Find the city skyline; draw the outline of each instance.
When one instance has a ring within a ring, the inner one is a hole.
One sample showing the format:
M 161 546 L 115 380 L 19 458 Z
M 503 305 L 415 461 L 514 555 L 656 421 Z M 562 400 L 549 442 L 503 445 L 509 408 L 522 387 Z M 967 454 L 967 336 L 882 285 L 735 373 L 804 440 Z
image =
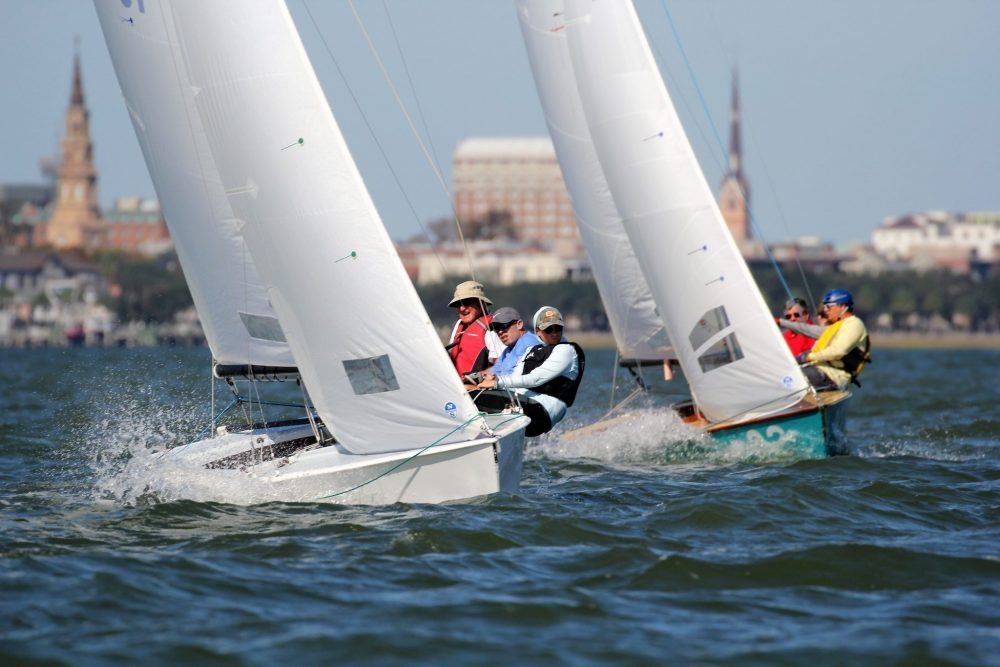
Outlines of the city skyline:
M 751 9 L 730 0 L 672 3 L 637 2 L 663 73 L 713 191 L 717 191 L 725 167 L 731 68 L 739 68 L 746 172 L 753 189 L 753 215 L 767 242 L 810 234 L 839 243 L 866 241 L 883 218 L 920 210 L 972 211 L 1000 209 L 996 188 L 1000 167 L 1000 129 L 990 113 L 1000 93 L 993 84 L 1000 51 L 988 28 L 999 23 L 1000 8 L 980 0 L 952 3 L 888 1 L 871 8 L 860 2 L 839 3 L 836 7 L 804 8 L 793 2 L 763 1 Z M 450 185 L 452 150 L 468 136 L 547 136 L 511 3 L 446 1 L 420 5 L 387 2 L 391 24 L 381 2 L 357 8 L 415 123 L 430 130 L 430 144 Z M 90 112 L 102 207 L 123 196 L 155 197 L 91 4 L 7 2 L 0 3 L 0 51 L 4 64 L 0 121 L 5 149 L 0 156 L 0 183 L 40 182 L 38 159 L 57 156 L 69 97 L 75 34 L 79 35 L 84 91 Z M 449 203 L 391 96 L 347 4 L 290 3 L 290 8 L 323 87 L 390 233 L 396 238 L 412 237 L 423 223 L 449 214 Z M 695 89 L 670 31 L 673 20 L 699 84 Z M 408 59 L 401 66 L 393 31 Z M 410 94 L 408 79 L 416 84 L 419 106 Z M 712 130 L 702 110 L 701 95 L 711 115 Z M 349 92 L 337 72 L 339 66 L 352 87 Z M 358 98 L 366 116 L 359 114 L 351 97 Z M 389 155 L 391 172 L 380 152 Z

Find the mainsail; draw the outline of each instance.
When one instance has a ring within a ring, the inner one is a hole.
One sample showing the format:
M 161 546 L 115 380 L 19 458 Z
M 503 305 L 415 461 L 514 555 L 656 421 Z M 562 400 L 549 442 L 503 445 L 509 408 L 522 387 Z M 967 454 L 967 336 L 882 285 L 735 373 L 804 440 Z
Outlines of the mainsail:
M 159 35 L 179 75 L 161 72 L 161 79 L 150 85 L 159 101 L 183 94 L 193 98 L 192 113 L 204 134 L 210 157 L 316 409 L 338 441 L 353 453 L 378 453 L 467 439 L 478 424 L 461 427 L 478 414 L 459 380 L 381 222 L 328 105 L 284 3 L 272 0 L 227 0 L 136 3 L 126 23 L 118 17 L 119 1 L 97 0 L 107 32 L 137 30 L 146 22 L 161 24 L 149 33 Z M 189 124 L 170 128 L 175 133 L 190 132 Z
M 96 2 L 96 8 L 125 101 L 210 348 L 218 365 L 291 367 L 295 365 L 285 337 L 270 304 L 220 180 L 194 103 L 195 91 L 180 58 L 176 40 L 156 3 L 140 3 L 139 20 L 125 21 L 121 2 Z
M 620 354 L 625 358 L 662 359 L 673 356 L 669 339 L 629 240 L 600 164 L 583 111 L 569 58 L 565 31 L 556 29 L 565 23 L 559 17 L 565 3 L 561 0 L 518 0 L 518 16 L 545 116 L 571 199 L 576 219 Z
M 664 85 L 632 3 L 573 0 L 540 2 L 517 0 L 539 86 L 559 85 L 563 104 L 578 104 L 585 123 L 565 131 L 589 140 L 601 172 L 674 347 L 699 409 L 711 422 L 761 417 L 796 403 L 808 388 L 804 377 L 791 356 L 723 220 Z M 559 157 L 568 180 L 575 179 L 578 168 Z M 579 189 L 601 185 L 599 179 L 583 177 Z M 556 112 L 546 103 L 546 114 L 557 119 Z M 556 39 L 541 39 L 542 30 Z M 567 111 L 557 118 L 571 117 Z

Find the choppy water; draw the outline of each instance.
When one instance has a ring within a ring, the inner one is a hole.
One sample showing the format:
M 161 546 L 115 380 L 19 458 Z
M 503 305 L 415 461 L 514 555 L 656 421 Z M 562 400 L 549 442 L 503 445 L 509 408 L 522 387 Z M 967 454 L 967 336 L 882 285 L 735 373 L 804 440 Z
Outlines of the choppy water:
M 302 664 L 694 664 L 771 665 L 1000 664 L 1000 455 L 1000 351 L 879 351 L 850 410 L 853 455 L 815 462 L 742 464 L 739 451 L 704 454 L 673 419 L 656 412 L 612 432 L 567 443 L 551 438 L 530 445 L 521 493 L 444 506 L 339 507 L 325 504 L 264 502 L 185 479 L 158 486 L 131 463 L 147 448 L 190 439 L 205 425 L 209 382 L 207 350 L 0 350 L 0 664 L 272 664 L 286 659 Z M 584 424 L 607 409 L 611 354 L 593 351 L 576 421 Z

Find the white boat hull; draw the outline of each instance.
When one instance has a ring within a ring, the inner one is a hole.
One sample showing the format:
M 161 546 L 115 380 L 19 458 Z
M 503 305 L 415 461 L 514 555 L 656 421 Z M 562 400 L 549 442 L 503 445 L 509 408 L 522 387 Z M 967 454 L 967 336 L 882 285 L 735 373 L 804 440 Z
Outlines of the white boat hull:
M 373 455 L 352 454 L 336 444 L 309 448 L 301 441 L 313 438 L 309 425 L 296 425 L 226 434 L 165 452 L 162 458 L 174 465 L 190 463 L 191 467 L 206 468 L 205 474 L 213 474 L 213 468 L 226 468 L 218 473 L 232 476 L 234 468 L 269 486 L 268 499 L 295 502 L 319 501 L 346 504 L 379 505 L 397 503 L 439 503 L 466 499 L 502 492 L 515 492 L 519 487 L 523 460 L 524 430 L 528 423 L 527 417 L 505 414 L 485 417 L 494 431 L 474 440 Z M 294 453 L 287 453 L 287 443 L 302 442 Z

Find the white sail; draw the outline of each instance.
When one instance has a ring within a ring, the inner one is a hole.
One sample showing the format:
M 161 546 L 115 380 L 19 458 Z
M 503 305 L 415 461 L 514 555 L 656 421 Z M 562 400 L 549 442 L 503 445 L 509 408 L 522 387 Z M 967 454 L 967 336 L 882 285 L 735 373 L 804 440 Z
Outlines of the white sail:
M 575 81 L 578 96 L 601 168 L 692 391 L 696 404 L 711 422 L 761 417 L 799 401 L 808 385 L 783 340 L 723 220 L 664 85 L 631 1 L 567 0 L 552 29 L 566 34 L 569 66 L 562 75 Z
M 181 63 L 175 38 L 161 17 L 159 3 L 139 2 L 130 21 L 121 2 L 97 2 L 96 8 L 125 101 L 161 205 L 212 354 L 218 364 L 292 367 L 295 363 L 238 226 L 209 151 L 207 140 L 194 106 L 194 90 Z
M 273 0 L 197 0 L 156 3 L 146 1 L 128 15 L 137 25 L 143 21 L 162 21 L 182 79 L 159 81 L 161 98 L 194 90 L 195 111 L 216 168 L 315 407 L 340 444 L 357 454 L 404 450 L 431 444 L 466 440 L 479 423 L 461 427 L 478 414 L 456 375 L 380 220 L 327 103 L 284 3 Z M 133 29 L 133 25 L 122 23 L 117 30 Z
M 517 0 L 518 14 L 529 58 L 548 127 L 571 199 L 576 219 L 619 351 L 623 357 L 646 359 L 663 359 L 673 356 L 668 335 L 658 314 L 648 285 L 635 256 L 596 153 L 582 108 L 568 48 L 562 13 L 564 0 Z

